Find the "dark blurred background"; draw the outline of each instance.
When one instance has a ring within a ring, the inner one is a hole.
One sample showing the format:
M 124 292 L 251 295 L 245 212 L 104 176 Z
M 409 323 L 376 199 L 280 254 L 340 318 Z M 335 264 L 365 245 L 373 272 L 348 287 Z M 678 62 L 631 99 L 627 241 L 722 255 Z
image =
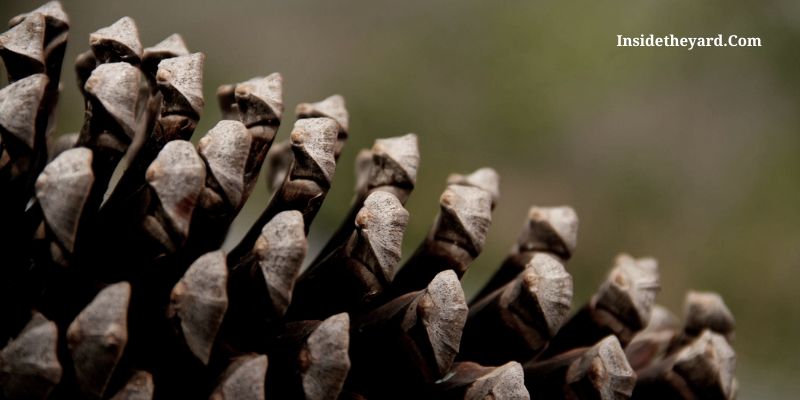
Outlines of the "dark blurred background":
M 76 55 L 87 48 L 89 33 L 126 15 L 136 19 L 145 48 L 178 31 L 192 50 L 206 53 L 205 82 L 206 107 L 195 140 L 220 118 L 214 95 L 216 86 L 278 71 L 283 74 L 286 114 L 278 139 L 286 138 L 293 123 L 293 105 L 339 93 L 346 97 L 351 116 L 351 138 L 340 161 L 335 184 L 310 236 L 317 244 L 337 226 L 350 201 L 354 155 L 377 138 L 414 132 L 419 135 L 422 157 L 418 186 L 407 206 L 412 215 L 403 251 L 409 255 L 424 235 L 437 211 L 437 201 L 448 174 L 492 165 L 502 175 L 502 193 L 486 249 L 465 278 L 466 294 L 474 293 L 502 259 L 516 237 L 530 205 L 572 205 L 581 217 L 578 250 L 568 268 L 575 278 L 576 306 L 589 299 L 619 251 L 658 257 L 663 280 L 659 301 L 680 314 L 684 291 L 691 289 L 720 291 L 736 316 L 741 398 L 792 398 L 800 391 L 800 310 L 797 291 L 800 263 L 800 5 L 793 0 L 755 2 L 689 1 L 588 2 L 370 1 L 196 1 L 121 0 L 65 1 L 64 5 L 72 21 L 59 123 L 61 132 L 80 130 L 83 108 L 70 66 Z M 643 33 L 707 36 L 718 34 L 761 37 L 763 48 L 616 48 L 616 34 L 636 36 Z M 236 223 L 235 239 L 268 201 L 262 183 Z M 0 1 L 0 20 L 33 8 L 41 2 Z

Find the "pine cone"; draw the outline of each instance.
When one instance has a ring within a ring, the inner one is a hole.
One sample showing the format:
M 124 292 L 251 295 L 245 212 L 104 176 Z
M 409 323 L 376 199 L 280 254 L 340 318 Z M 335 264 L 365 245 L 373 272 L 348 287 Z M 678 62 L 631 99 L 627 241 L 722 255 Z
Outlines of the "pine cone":
M 654 301 L 661 285 L 656 260 L 621 254 L 591 300 L 570 316 L 574 285 L 566 265 L 576 248 L 578 217 L 571 207 L 531 207 L 516 245 L 484 288 L 468 303 L 459 280 L 483 248 L 499 195 L 499 176 L 490 168 L 448 178 L 438 215 L 414 254 L 401 263 L 401 243 L 410 216 L 404 206 L 416 184 L 420 158 L 415 134 L 376 140 L 374 146 L 357 154 L 355 197 L 343 223 L 305 269 L 308 230 L 333 183 L 337 161 L 350 132 L 344 98 L 338 95 L 297 106 L 289 138 L 273 145 L 283 118 L 282 77 L 278 72 L 217 89 L 223 118 L 194 145 L 189 142 L 204 108 L 202 81 L 204 54 L 190 52 L 177 33 L 146 49 L 140 42 L 135 21 L 126 17 L 90 35 L 90 49 L 75 60 L 79 87 L 85 98 L 85 118 L 80 133 L 56 136 L 54 114 L 60 88 L 60 73 L 70 22 L 58 1 L 11 19 L 10 29 L 0 36 L 0 50 L 10 83 L 0 91 L 0 234 L 2 322 L 0 330 L 0 394 L 4 399 L 149 399 L 153 398 L 272 399 L 516 399 L 733 398 L 736 393 L 733 316 L 716 293 L 688 293 L 683 323 Z M 272 199 L 241 241 L 229 252 L 220 249 L 230 225 L 254 189 L 265 160 Z M 124 156 L 129 162 L 119 178 L 113 176 Z

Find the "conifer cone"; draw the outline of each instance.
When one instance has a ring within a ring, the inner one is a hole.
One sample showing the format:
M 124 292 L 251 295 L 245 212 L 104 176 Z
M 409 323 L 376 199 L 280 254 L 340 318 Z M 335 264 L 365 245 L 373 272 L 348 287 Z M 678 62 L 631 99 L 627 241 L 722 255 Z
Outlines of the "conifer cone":
M 656 260 L 621 254 L 591 300 L 572 312 L 573 282 L 567 263 L 577 249 L 578 214 L 569 206 L 531 208 L 514 249 L 469 305 L 459 280 L 484 247 L 495 207 L 500 206 L 499 176 L 491 167 L 450 176 L 438 201 L 440 212 L 415 252 L 404 259 L 400 251 L 410 212 L 404 207 L 418 180 L 420 153 L 416 134 L 377 139 L 373 147 L 357 154 L 355 200 L 319 254 L 308 254 L 308 230 L 335 180 L 337 162 L 351 132 L 345 98 L 339 95 L 296 105 L 296 120 L 280 132 L 284 113 L 282 76 L 275 72 L 217 89 L 223 118 L 194 145 L 189 141 L 203 112 L 203 53 L 192 52 L 178 33 L 146 48 L 140 41 L 138 24 L 127 16 L 89 35 L 88 48 L 74 63 L 86 109 L 83 127 L 56 138 L 54 115 L 60 88 L 61 66 L 71 21 L 59 2 L 54 1 L 12 19 L 0 39 L 0 51 L 9 81 L 0 91 L 0 387 L 0 399 L 409 399 L 516 399 L 735 398 L 734 317 L 717 293 L 693 291 L 687 295 L 683 323 L 655 302 L 661 281 Z M 221 248 L 230 225 L 252 193 L 263 167 L 273 196 L 242 240 L 229 251 Z M 118 179 L 111 179 L 123 156 L 130 161 Z

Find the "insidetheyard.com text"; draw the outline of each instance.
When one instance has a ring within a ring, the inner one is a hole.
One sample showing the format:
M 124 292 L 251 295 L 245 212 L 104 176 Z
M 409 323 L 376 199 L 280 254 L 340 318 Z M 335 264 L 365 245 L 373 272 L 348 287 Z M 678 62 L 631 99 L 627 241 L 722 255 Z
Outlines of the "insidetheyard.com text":
M 728 35 L 727 37 L 722 34 L 709 37 L 683 37 L 672 34 L 661 36 L 640 34 L 642 35 L 635 37 L 617 35 L 617 47 L 683 47 L 691 50 L 697 47 L 762 47 L 761 37 L 741 37 L 737 35 Z

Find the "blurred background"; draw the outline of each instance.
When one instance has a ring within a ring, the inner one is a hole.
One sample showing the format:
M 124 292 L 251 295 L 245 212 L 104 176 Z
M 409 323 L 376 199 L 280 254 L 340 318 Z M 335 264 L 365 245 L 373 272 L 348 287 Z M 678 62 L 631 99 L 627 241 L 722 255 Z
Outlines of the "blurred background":
M 800 257 L 800 3 L 790 0 L 754 2 L 628 1 L 579 2 L 379 1 L 201 1 L 118 0 L 62 1 L 72 21 L 59 117 L 60 132 L 79 131 L 84 108 L 70 66 L 76 55 L 88 47 L 88 34 L 127 15 L 136 19 L 145 48 L 174 32 L 181 33 L 191 50 L 205 52 L 205 109 L 195 140 L 220 119 L 214 94 L 217 86 L 277 71 L 283 73 L 286 112 L 278 140 L 286 139 L 293 123 L 293 105 L 339 93 L 346 97 L 351 117 L 351 136 L 338 167 L 335 184 L 310 234 L 317 245 L 338 225 L 349 204 L 353 183 L 353 157 L 377 138 L 414 132 L 419 135 L 422 159 L 417 188 L 407 205 L 411 213 L 403 254 L 410 254 L 425 234 L 436 213 L 447 175 L 492 165 L 502 176 L 501 195 L 486 248 L 464 279 L 467 295 L 473 294 L 498 265 L 514 241 L 531 205 L 572 205 L 580 216 L 579 246 L 568 268 L 575 278 L 576 308 L 588 299 L 600 283 L 618 252 L 658 257 L 663 281 L 658 301 L 680 314 L 684 293 L 690 289 L 720 291 L 736 316 L 741 398 L 793 398 L 800 392 L 800 307 L 797 303 Z M 763 48 L 616 48 L 616 34 L 635 36 L 644 33 L 707 36 L 719 33 L 761 37 Z M 263 182 L 238 219 L 232 237 L 234 241 L 267 203 L 268 195 Z M 38 6 L 40 2 L 5 0 L 0 3 L 1 20 Z

